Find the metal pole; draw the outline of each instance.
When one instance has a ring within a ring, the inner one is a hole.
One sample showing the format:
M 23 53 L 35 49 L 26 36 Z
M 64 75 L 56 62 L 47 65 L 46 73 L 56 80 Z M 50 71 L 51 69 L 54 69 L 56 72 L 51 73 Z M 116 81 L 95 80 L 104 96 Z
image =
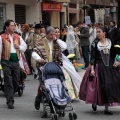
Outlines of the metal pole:
M 69 16 L 68 11 L 68 5 L 67 3 L 66 9 L 66 13 L 67 25 L 68 27 L 68 20 Z
M 86 10 L 84 8 L 84 22 L 85 22 Z M 86 5 L 86 0 L 83 0 L 84 5 Z

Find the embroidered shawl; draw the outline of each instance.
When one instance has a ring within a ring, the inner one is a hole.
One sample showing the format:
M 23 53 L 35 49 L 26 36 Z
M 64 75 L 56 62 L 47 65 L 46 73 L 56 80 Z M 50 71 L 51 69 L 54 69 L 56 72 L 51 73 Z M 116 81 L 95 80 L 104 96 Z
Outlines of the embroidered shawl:
M 53 62 L 55 62 L 59 64 L 60 65 L 62 65 L 62 54 L 61 49 L 56 41 L 53 41 L 52 51 L 52 55 L 53 56 L 50 56 L 50 52 L 50 50 L 47 40 L 47 38 L 46 37 L 42 38 L 41 40 L 39 40 L 34 49 L 34 51 L 38 53 L 42 59 L 43 58 L 46 62 L 51 62 L 53 61 Z M 51 60 L 51 58 L 52 57 L 52 61 Z

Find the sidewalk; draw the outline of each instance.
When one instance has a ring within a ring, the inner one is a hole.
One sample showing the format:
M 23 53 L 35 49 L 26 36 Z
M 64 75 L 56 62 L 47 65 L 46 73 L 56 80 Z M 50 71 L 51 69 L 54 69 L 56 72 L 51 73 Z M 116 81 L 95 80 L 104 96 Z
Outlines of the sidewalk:
M 86 70 L 82 70 L 82 69 L 77 73 L 83 78 L 84 75 Z
M 83 79 L 84 74 L 86 70 L 84 70 L 80 68 L 78 69 L 78 73 Z M 82 57 L 79 61 L 76 61 L 82 64 L 84 64 L 84 61 Z

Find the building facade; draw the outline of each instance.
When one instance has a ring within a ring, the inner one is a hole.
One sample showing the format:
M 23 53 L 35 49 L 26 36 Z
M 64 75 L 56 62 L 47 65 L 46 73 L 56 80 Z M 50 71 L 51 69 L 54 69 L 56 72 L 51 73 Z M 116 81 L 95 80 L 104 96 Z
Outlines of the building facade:
M 39 2 L 35 0 L 0 0 L 0 29 L 2 29 L 3 23 L 6 21 L 4 20 L 11 19 L 17 22 L 18 23 L 30 23 L 39 22 L 41 17 L 41 13 L 40 9 Z
M 90 5 L 90 6 L 93 8 L 89 10 L 88 13 L 88 14 L 91 18 L 92 22 L 97 22 L 108 24 L 108 21 L 113 20 L 116 22 L 117 22 L 117 9 L 118 5 L 116 0 L 86 0 L 86 3 Z
M 42 0 L 41 4 L 42 18 L 42 23 L 47 25 L 51 25 L 55 27 L 60 27 L 61 29 L 64 25 L 65 24 L 67 23 L 67 7 L 70 1 L 71 0 Z
M 79 21 L 84 21 L 84 10 L 80 8 L 80 5 L 84 3 L 85 2 L 91 6 L 93 8 L 85 12 L 87 16 L 90 16 L 92 22 L 99 22 L 106 23 L 106 21 L 111 20 L 115 20 L 117 23 L 117 15 L 116 10 L 117 4 L 116 0 L 25 0 L 0 0 L 0 30 L 1 30 L 6 19 L 11 19 L 18 23 L 39 23 L 40 21 L 44 23 L 44 24 L 51 25 L 55 27 L 59 27 L 61 28 L 65 25 L 63 24 L 72 25 L 78 22 Z
M 17 23 L 22 23 L 20 24 L 29 23 L 39 23 L 40 21 L 50 25 L 59 27 L 64 25 L 66 22 L 66 7 L 69 1 L 71 0 L 25 0 L 1 0 L 0 3 L 0 30 L 1 30 L 5 21 L 5 20 L 10 19 L 14 20 Z

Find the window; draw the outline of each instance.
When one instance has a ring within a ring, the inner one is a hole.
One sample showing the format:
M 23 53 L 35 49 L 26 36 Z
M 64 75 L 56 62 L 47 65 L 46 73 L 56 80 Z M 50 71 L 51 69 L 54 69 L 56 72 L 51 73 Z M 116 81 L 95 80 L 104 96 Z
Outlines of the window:
M 26 22 L 26 12 L 25 5 L 15 5 L 15 22 L 21 24 L 27 23 Z

